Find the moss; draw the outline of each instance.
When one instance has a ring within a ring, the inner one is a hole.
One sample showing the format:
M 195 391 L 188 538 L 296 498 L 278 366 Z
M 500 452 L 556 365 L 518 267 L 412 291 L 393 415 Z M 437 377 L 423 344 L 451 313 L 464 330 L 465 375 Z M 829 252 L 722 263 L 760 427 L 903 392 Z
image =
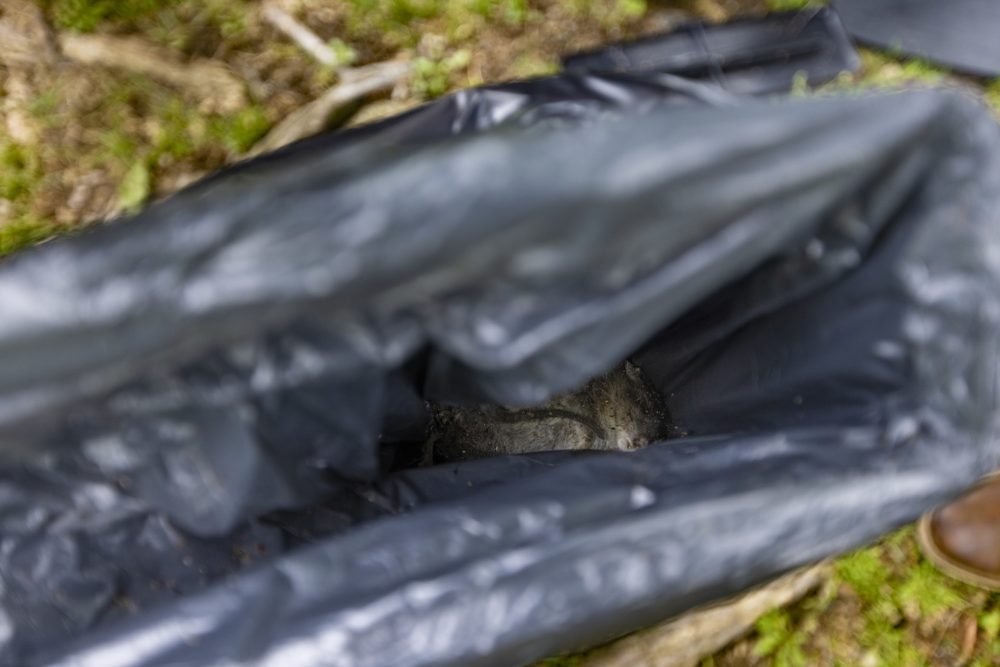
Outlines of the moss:
M 351 45 L 362 45 L 366 57 L 388 54 L 400 48 L 416 48 L 425 36 L 431 33 L 447 35 L 451 49 L 456 50 L 466 45 L 473 47 L 482 33 L 502 31 L 512 35 L 522 34 L 527 27 L 541 21 L 556 3 L 533 0 L 345 0 L 341 5 L 343 30 L 337 35 Z M 610 31 L 640 18 L 647 10 L 646 0 L 564 0 L 558 4 L 577 17 L 602 25 Z
M 419 24 L 424 21 L 435 19 L 442 16 L 447 5 L 446 0 L 348 0 L 343 4 L 346 11 L 345 24 L 350 41 L 378 41 L 389 47 L 415 46 L 421 37 Z M 455 11 L 460 10 L 460 3 L 456 3 Z
M 356 62 L 358 55 L 355 49 L 339 38 L 334 38 L 327 43 L 334 56 L 336 66 L 344 67 L 352 65 Z
M 1000 610 L 996 609 L 992 609 L 981 613 L 978 617 L 978 626 L 982 631 L 987 642 L 992 642 L 997 639 L 1000 629 Z
M 128 212 L 135 212 L 146 202 L 151 192 L 151 177 L 149 168 L 144 159 L 134 163 L 126 173 L 119 187 L 118 194 L 119 205 Z
M 523 25 L 528 17 L 529 7 L 527 0 L 504 0 L 500 6 L 500 16 L 505 23 L 510 26 L 519 27 Z
M 123 164 L 127 164 L 129 160 L 133 158 L 137 151 L 136 144 L 133 139 L 119 129 L 113 129 L 102 132 L 100 136 L 100 142 L 103 148 L 103 153 L 112 160 Z
M 961 609 L 966 606 L 962 596 L 953 585 L 926 561 L 922 561 L 908 570 L 902 582 L 894 586 L 895 597 L 901 609 L 907 611 L 910 617 L 931 617 L 944 611 Z
M 120 24 L 129 25 L 140 19 L 158 12 L 169 6 L 177 4 L 177 0 L 42 0 L 40 4 L 48 13 L 56 26 L 63 29 L 79 32 L 91 32 L 103 23 L 110 22 Z
M 207 2 L 200 0 L 203 14 L 205 20 L 215 26 L 223 39 L 232 39 L 246 34 L 248 30 L 247 16 L 250 8 L 243 3 L 232 0 L 211 0 Z
M 513 73 L 516 78 L 527 78 L 550 75 L 558 72 L 560 68 L 560 64 L 556 61 L 543 59 L 536 56 L 528 55 L 523 55 L 514 62 L 513 69 Z
M 957 634 L 964 625 L 953 622 L 955 618 L 982 604 L 981 594 L 945 577 L 920 557 L 911 527 L 889 535 L 877 544 L 842 557 L 835 562 L 834 575 L 822 590 L 786 610 L 769 614 L 758 625 L 755 647 L 778 665 L 778 652 L 783 649 L 785 664 L 793 664 L 804 655 L 807 664 L 835 662 L 845 665 L 863 663 L 888 667 L 926 665 L 932 654 L 946 661 L 957 658 L 961 637 Z M 989 630 L 1000 631 L 1000 615 L 981 614 L 977 617 L 987 646 L 996 638 Z
M 195 151 L 198 141 L 195 135 L 199 124 L 197 111 L 187 105 L 178 97 L 172 97 L 160 106 L 156 113 L 157 127 L 153 139 L 152 155 L 150 159 L 155 162 L 159 162 L 164 155 L 174 160 L 182 160 L 191 156 Z
M 767 0 L 767 8 L 771 11 L 799 11 L 811 6 L 818 6 L 826 3 L 821 0 Z
M 54 236 L 57 231 L 55 227 L 49 223 L 28 218 L 20 218 L 0 225 L 0 255 L 6 255 L 21 249 L 38 243 Z
M 27 110 L 35 118 L 41 120 L 47 120 L 57 111 L 60 99 L 60 93 L 59 89 L 55 87 L 51 87 L 40 94 L 28 104 Z
M 645 0 L 574 0 L 569 6 L 578 16 L 596 21 L 606 28 L 614 27 L 637 20 L 644 15 L 648 8 Z
M 264 109 L 259 106 L 251 105 L 234 114 L 227 116 L 216 116 L 209 120 L 209 139 L 220 143 L 233 156 L 239 155 L 245 152 L 270 129 L 271 124 Z
M 638 19 L 646 13 L 648 6 L 645 0 L 617 0 L 612 11 L 611 17 L 629 21 Z
M 869 549 L 856 552 L 844 557 L 836 563 L 836 572 L 838 577 L 852 588 L 865 603 L 875 604 L 885 599 L 885 594 L 890 575 L 889 569 L 881 559 L 879 551 L 874 549 Z
M 803 648 L 805 637 L 804 633 L 797 628 L 787 610 L 777 609 L 769 612 L 760 618 L 756 624 L 757 639 L 754 645 L 754 652 L 757 656 L 770 658 L 775 667 L 805 667 L 807 660 Z
M 861 86 L 896 86 L 906 83 L 921 82 L 931 84 L 940 82 L 948 71 L 918 59 L 901 58 L 891 54 L 864 49 L 861 52 L 862 65 L 861 76 L 858 82 Z
M 544 660 L 536 665 L 534 667 L 580 667 L 582 664 L 582 658 L 578 656 L 561 656 Z
M 237 40 L 249 32 L 249 18 L 258 4 L 249 0 L 38 0 L 56 28 L 77 32 L 90 32 L 105 30 L 122 33 L 142 33 L 163 45 L 184 52 L 196 51 L 201 55 L 212 56 L 218 46 L 226 40 Z
M 141 86 L 130 90 L 120 89 L 115 93 L 120 97 L 128 98 L 132 105 L 147 113 L 146 137 L 137 137 L 116 129 L 103 132 L 102 139 L 106 156 L 131 166 L 138 156 L 143 156 L 151 169 L 181 162 L 194 162 L 203 167 L 214 168 L 226 155 L 237 156 L 245 152 L 270 129 L 271 123 L 265 109 L 258 105 L 251 105 L 229 115 L 205 114 L 172 91 L 161 87 L 150 90 Z
M 0 140 L 0 198 L 15 202 L 26 199 L 33 193 L 34 189 L 42 177 L 42 167 L 40 158 L 37 152 L 26 148 L 12 141 Z
M 443 58 L 435 59 L 425 57 L 416 59 L 413 64 L 413 72 L 411 84 L 414 94 L 423 99 L 431 99 L 442 95 L 452 87 L 454 75 L 467 68 L 470 61 L 470 53 L 465 50 L 459 50 Z
M 1000 116 L 1000 79 L 995 79 L 986 87 L 985 94 L 985 99 L 996 115 Z

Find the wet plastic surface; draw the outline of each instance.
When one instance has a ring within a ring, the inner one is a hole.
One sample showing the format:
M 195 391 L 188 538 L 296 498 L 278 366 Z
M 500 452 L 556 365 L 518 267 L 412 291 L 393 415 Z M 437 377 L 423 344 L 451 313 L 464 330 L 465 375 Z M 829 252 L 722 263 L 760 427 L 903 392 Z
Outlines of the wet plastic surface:
M 709 81 L 730 92 L 748 95 L 756 95 L 790 90 L 797 76 L 802 76 L 805 84 L 820 85 L 845 71 L 852 72 L 858 69 L 860 61 L 836 13 L 828 8 L 817 8 L 801 12 L 777 13 L 762 17 L 740 19 L 720 24 L 708 24 L 699 21 L 686 23 L 664 34 L 609 46 L 564 58 L 564 66 L 570 71 L 613 72 L 665 72 L 696 80 Z
M 992 0 L 951 0 L 944 2 L 933 0 L 836 0 L 835 5 L 851 35 L 862 42 L 931 61 L 973 75 L 992 78 L 1000 75 L 1000 4 Z
M 0 264 L 0 431 L 4 463 L 0 486 L 2 663 L 16 665 L 511 665 L 585 646 L 739 590 L 800 564 L 854 546 L 914 517 L 995 467 L 998 457 L 996 379 L 1000 317 L 1000 131 L 987 110 L 954 95 L 930 92 L 807 101 L 746 101 L 674 77 L 568 76 L 500 89 L 472 91 L 369 129 L 307 142 L 209 179 L 126 222 L 48 244 Z M 659 386 L 673 420 L 691 435 L 631 453 L 548 453 L 385 473 L 380 452 L 417 441 L 426 424 L 425 401 L 529 404 L 585 382 L 629 357 Z

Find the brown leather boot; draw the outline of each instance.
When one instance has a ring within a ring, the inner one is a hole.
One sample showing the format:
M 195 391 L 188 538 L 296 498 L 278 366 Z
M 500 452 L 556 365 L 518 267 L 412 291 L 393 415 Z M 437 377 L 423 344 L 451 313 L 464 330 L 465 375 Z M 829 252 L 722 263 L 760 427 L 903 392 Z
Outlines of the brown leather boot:
M 1000 590 L 1000 475 L 992 475 L 952 503 L 924 515 L 918 525 L 918 542 L 926 557 L 945 574 L 961 581 L 992 590 Z

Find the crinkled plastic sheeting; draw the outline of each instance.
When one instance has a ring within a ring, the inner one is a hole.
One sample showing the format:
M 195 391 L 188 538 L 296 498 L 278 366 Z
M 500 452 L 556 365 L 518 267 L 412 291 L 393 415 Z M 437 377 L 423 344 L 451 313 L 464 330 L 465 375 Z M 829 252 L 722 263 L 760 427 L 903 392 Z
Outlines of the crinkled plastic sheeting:
M 347 667 L 513 665 L 588 645 L 742 589 L 790 568 L 869 540 L 960 490 L 997 464 L 996 379 L 1000 317 L 1000 136 L 989 112 L 965 98 L 934 92 L 796 101 L 738 102 L 675 79 L 569 76 L 527 86 L 469 93 L 371 128 L 309 142 L 223 173 L 147 210 L 134 219 L 42 246 L 0 264 L 0 421 L 4 458 L 0 497 L 2 662 L 17 665 L 323 664 Z M 428 400 L 531 403 L 580 384 L 628 356 L 659 386 L 673 420 L 690 435 L 630 453 L 551 453 L 381 473 L 378 452 L 421 439 Z M 718 106 L 691 105 L 692 93 Z
M 835 4 L 851 35 L 861 42 L 944 65 L 975 76 L 992 78 L 1000 75 L 1000 42 L 995 38 L 1000 26 L 1000 6 L 993 0 L 953 0 L 943 3 L 932 0 L 835 0 Z
M 664 33 L 601 47 L 562 58 L 564 67 L 570 71 L 605 72 L 665 72 L 700 81 L 709 81 L 730 92 L 745 95 L 788 92 L 799 79 L 814 85 L 827 82 L 845 71 L 857 71 L 861 61 L 836 13 L 831 7 L 810 7 L 800 12 L 783 12 L 736 19 L 722 23 L 686 22 Z

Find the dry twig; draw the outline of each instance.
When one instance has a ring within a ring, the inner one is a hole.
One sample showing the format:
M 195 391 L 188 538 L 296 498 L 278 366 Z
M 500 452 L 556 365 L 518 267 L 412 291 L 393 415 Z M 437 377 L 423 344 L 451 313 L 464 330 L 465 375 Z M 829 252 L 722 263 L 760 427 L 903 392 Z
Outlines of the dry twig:
M 177 88 L 189 90 L 200 102 L 205 111 L 234 112 L 244 107 L 247 103 L 244 85 L 224 64 L 206 59 L 197 59 L 188 63 L 179 62 L 167 51 L 138 38 L 66 33 L 59 36 L 59 43 L 64 56 L 83 64 L 118 68 L 147 75 Z
M 29 0 L 4 0 L 0 17 L 0 60 L 7 64 L 40 65 L 51 65 L 58 61 L 59 55 L 54 36 L 37 5 Z
M 337 67 L 339 64 L 335 55 L 325 42 L 313 32 L 273 2 L 267 2 L 261 10 L 262 18 L 294 41 L 305 51 L 322 64 L 329 67 Z
M 590 653 L 582 659 L 582 667 L 689 667 L 697 664 L 703 658 L 716 652 L 751 630 L 755 622 L 769 610 L 786 606 L 818 587 L 828 577 L 829 565 L 822 564 L 794 572 L 727 602 L 691 612 L 660 625 L 628 636 Z
M 391 61 L 349 70 L 350 75 L 344 77 L 341 83 L 333 87 L 315 100 L 296 110 L 275 126 L 250 152 L 250 156 L 256 155 L 273 150 L 298 140 L 318 133 L 326 129 L 337 111 L 349 104 L 377 92 L 390 89 L 410 72 L 410 64 L 404 61 Z

